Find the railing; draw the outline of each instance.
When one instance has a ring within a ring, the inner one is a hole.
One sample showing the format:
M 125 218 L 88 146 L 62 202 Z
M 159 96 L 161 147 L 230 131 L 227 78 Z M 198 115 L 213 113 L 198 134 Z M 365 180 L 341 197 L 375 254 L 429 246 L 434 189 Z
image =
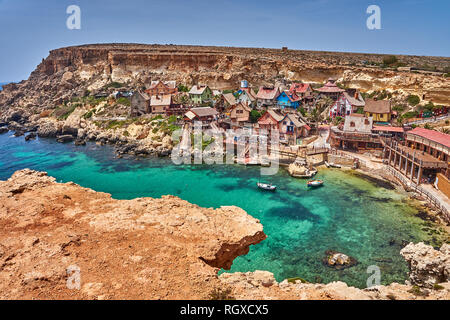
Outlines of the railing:
M 367 142 L 380 143 L 380 136 L 376 134 L 367 133 L 367 134 L 347 133 L 339 132 L 332 130 L 331 131 L 331 137 L 344 138 L 348 140 L 356 141 L 361 142 Z
M 399 144 L 392 145 L 392 141 L 396 141 L 391 139 L 390 140 L 381 138 L 382 143 L 386 148 L 386 146 L 412 162 L 419 164 L 423 167 L 428 168 L 447 168 L 447 164 L 445 162 L 437 160 L 435 161 L 425 161 L 421 159 L 421 152 L 417 150 L 412 154 L 406 150 L 402 149 L 402 147 L 406 147 L 405 145 Z
M 434 118 L 436 117 L 425 118 L 421 120 L 417 120 L 405 123 L 409 125 L 414 124 L 421 124 L 425 123 L 441 121 L 442 120 L 450 117 L 450 113 L 445 114 L 447 115 L 442 115 L 438 117 Z
M 446 207 L 433 195 L 409 179 L 392 167 L 390 166 L 386 166 L 387 171 L 388 171 L 405 185 L 410 188 L 415 192 L 423 196 L 434 206 L 444 214 L 447 221 L 450 221 L 450 215 Z
M 362 165 L 367 167 L 367 165 L 366 161 L 361 159 L 357 157 L 352 156 L 341 151 L 336 149 L 331 149 L 330 152 L 331 155 L 339 156 L 340 157 L 349 159 L 353 161 L 357 160 Z

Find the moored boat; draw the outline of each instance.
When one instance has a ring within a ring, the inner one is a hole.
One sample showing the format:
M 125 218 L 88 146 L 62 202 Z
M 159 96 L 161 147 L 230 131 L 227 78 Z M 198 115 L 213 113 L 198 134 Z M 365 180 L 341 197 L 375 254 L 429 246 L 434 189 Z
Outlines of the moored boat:
M 258 182 L 257 184 L 258 188 L 269 191 L 275 191 L 277 187 L 278 186 L 275 186 L 271 184 L 267 184 Z
M 323 185 L 324 181 L 322 180 L 310 180 L 309 182 L 308 180 L 307 186 L 310 187 L 318 187 Z

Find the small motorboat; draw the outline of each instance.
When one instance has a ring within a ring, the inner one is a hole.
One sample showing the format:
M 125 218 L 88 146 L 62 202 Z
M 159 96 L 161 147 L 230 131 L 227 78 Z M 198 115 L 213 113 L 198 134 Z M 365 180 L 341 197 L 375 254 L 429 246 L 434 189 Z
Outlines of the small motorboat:
M 273 185 L 269 184 L 262 183 L 258 182 L 257 184 L 258 188 L 269 191 L 275 191 L 277 187 Z
M 307 186 L 310 187 L 319 187 L 323 185 L 324 181 L 322 180 L 310 180 L 309 182 L 308 180 Z
M 325 160 L 325 165 L 329 168 L 341 168 L 341 165 L 333 163 L 329 163 L 326 161 Z

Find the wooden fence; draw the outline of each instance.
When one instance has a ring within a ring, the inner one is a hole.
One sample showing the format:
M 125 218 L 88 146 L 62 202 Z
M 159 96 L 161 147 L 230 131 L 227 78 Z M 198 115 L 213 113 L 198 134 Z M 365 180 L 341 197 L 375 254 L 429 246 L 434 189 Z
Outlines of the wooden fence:
M 411 181 L 401 173 L 397 171 L 397 170 L 390 166 L 386 166 L 386 169 L 394 176 L 398 179 L 406 186 L 410 188 L 415 192 L 423 196 L 434 206 L 443 213 L 447 222 L 450 222 L 450 215 L 447 209 L 441 202 L 441 201 L 432 194 L 415 183 Z

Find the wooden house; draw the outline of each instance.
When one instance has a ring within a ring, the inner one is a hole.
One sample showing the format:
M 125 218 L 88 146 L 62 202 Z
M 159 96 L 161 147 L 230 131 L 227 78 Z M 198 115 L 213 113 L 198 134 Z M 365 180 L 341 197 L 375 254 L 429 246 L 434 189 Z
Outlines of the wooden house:
M 344 117 L 357 112 L 359 108 L 364 108 L 365 102 L 361 95 L 357 94 L 353 96 L 346 92 L 343 92 L 335 102 L 330 108 L 329 115 L 332 119 L 338 116 Z
M 230 117 L 232 124 L 232 126 L 238 127 L 250 121 L 250 114 L 252 110 L 252 108 L 243 103 L 238 103 L 231 108 Z
M 329 77 L 328 81 L 323 87 L 315 89 L 319 94 L 319 97 L 329 97 L 333 99 L 334 100 L 338 99 L 341 93 L 342 93 L 346 90 L 340 88 L 336 85 L 335 80 Z
M 288 90 L 284 90 L 277 98 L 277 106 L 282 109 L 287 108 L 297 109 L 299 107 L 301 99 L 297 96 L 295 92 L 290 93 Z
M 391 105 L 391 101 L 389 100 L 383 100 L 367 99 L 365 103 L 364 110 L 365 116 L 368 117 L 372 117 L 374 122 L 390 122 L 392 115 Z
M 217 119 L 217 117 L 219 113 L 214 108 L 208 107 L 195 107 L 197 108 L 192 108 L 187 112 L 186 112 L 184 116 L 184 120 L 188 122 L 201 121 L 207 123 L 209 123 Z
M 236 99 L 237 101 L 245 104 L 251 107 L 255 107 L 256 105 L 256 98 L 257 94 L 255 93 L 253 89 L 249 88 L 241 88 L 238 92 L 238 98 Z
M 280 122 L 284 119 L 284 115 L 283 115 L 277 111 L 272 109 L 268 109 L 258 120 L 258 126 L 259 130 L 265 130 L 269 132 L 273 130 L 279 130 L 279 126 Z
M 144 114 L 150 113 L 150 98 L 146 93 L 139 91 L 135 91 L 132 95 L 130 100 L 131 104 L 131 116 L 136 117 L 140 116 Z
M 292 145 L 299 144 L 299 139 L 303 137 L 307 137 L 311 129 L 307 124 L 294 113 L 287 113 L 284 117 L 280 122 L 279 127 L 281 139 L 287 141 L 288 144 Z
M 280 95 L 280 91 L 278 87 L 267 87 L 261 86 L 263 87 L 260 87 L 256 97 L 257 101 L 257 106 L 260 108 L 265 108 L 273 106 L 275 106 L 277 102 L 276 98 Z
M 225 93 L 227 94 L 222 94 L 220 99 L 215 105 L 216 110 L 217 110 L 220 112 L 225 112 L 229 111 L 232 107 L 236 105 L 237 103 L 235 96 L 231 93 Z
M 151 97 L 150 104 L 150 110 L 152 114 L 164 114 L 164 115 L 168 113 L 171 107 L 172 101 L 172 97 L 169 93 L 169 95 L 156 95 Z
M 194 85 L 189 92 L 190 100 L 191 98 L 192 103 L 199 105 L 212 100 L 213 94 L 211 90 L 208 86 L 204 85 Z
M 300 99 L 303 98 L 310 96 L 313 94 L 313 90 L 310 85 L 311 84 L 299 83 L 292 83 L 288 91 L 290 95 L 294 94 L 297 95 Z
M 176 94 L 178 91 L 175 81 L 164 81 L 166 82 L 160 81 L 152 81 L 150 87 L 144 91 L 150 96 L 163 95 Z

